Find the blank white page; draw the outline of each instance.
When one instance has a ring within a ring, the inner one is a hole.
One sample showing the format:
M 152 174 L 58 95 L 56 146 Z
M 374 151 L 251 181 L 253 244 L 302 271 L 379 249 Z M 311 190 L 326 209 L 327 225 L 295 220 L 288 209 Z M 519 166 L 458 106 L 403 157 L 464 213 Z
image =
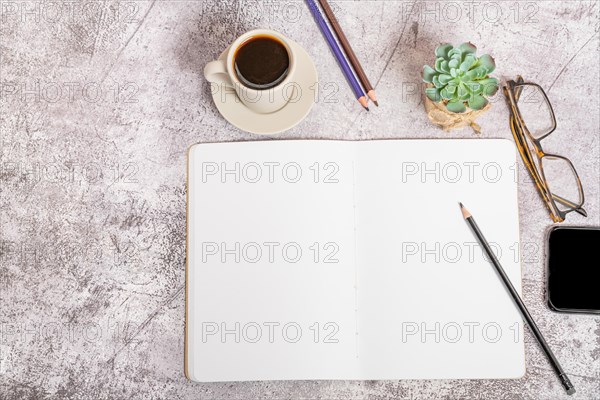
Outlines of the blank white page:
M 194 381 L 225 381 L 307 379 L 342 379 L 357 375 L 355 261 L 354 162 L 354 148 L 351 143 L 298 141 L 197 144 L 190 149 L 188 171 L 188 255 L 187 278 L 186 373 Z
M 524 374 L 523 324 L 514 305 L 459 212 L 458 201 L 465 202 L 494 246 L 501 249 L 500 260 L 513 283 L 520 291 L 519 241 L 515 146 L 504 140 L 413 140 L 360 142 L 292 141 L 204 144 L 191 147 L 189 156 L 186 374 L 197 381 L 289 380 L 314 379 L 515 378 Z
M 501 250 L 500 261 L 515 287 L 520 291 L 519 232 L 516 169 L 516 148 L 512 142 L 505 140 L 409 140 L 363 142 L 358 144 L 356 169 L 357 203 L 359 354 L 361 379 L 462 378 L 518 378 L 525 373 L 522 319 L 492 265 L 487 262 L 470 229 L 462 217 L 458 203 L 462 201 L 473 214 L 489 242 Z

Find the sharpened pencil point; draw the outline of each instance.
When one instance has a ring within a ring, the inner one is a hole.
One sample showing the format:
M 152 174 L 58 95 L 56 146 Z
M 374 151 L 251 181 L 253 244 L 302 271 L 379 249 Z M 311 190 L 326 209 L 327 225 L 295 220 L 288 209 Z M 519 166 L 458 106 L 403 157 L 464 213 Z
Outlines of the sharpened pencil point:
M 367 95 L 370 100 L 377 106 L 378 106 L 378 100 L 375 92 L 372 88 L 371 90 L 368 90 Z M 365 80 L 367 80 L 366 78 L 365 76 Z M 367 86 L 369 85 L 365 85 L 365 87 Z
M 362 96 L 356 100 L 361 104 L 361 106 L 368 111 L 369 111 L 368 105 L 368 101 L 366 97 L 367 96 Z
M 464 218 L 466 219 L 472 216 L 471 214 L 464 206 L 461 202 L 459 202 L 460 208 L 461 206 L 461 211 Z

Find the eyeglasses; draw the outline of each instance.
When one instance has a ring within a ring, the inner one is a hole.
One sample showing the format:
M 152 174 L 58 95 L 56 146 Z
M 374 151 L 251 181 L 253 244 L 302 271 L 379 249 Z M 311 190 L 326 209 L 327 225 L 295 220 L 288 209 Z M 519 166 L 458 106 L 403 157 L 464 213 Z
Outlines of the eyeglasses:
M 542 141 L 550 142 L 549 138 L 556 128 L 556 120 L 551 104 L 544 90 L 538 84 L 526 82 L 519 75 L 516 81 L 510 80 L 502 87 L 510 107 L 510 125 L 517 147 L 526 166 L 550 212 L 552 220 L 556 222 L 563 222 L 567 214 L 573 211 L 587 217 L 587 213 L 582 207 L 584 203 L 584 193 L 580 179 L 571 161 L 565 157 L 559 155 L 547 153 L 542 149 Z

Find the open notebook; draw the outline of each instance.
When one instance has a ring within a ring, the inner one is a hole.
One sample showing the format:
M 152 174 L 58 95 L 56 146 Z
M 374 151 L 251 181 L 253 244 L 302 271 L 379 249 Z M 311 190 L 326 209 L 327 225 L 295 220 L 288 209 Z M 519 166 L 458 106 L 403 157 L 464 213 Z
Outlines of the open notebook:
M 522 321 L 515 306 L 463 219 L 457 202 L 461 201 L 473 212 L 513 283 L 520 291 L 519 234 L 515 146 L 507 140 L 387 140 L 362 142 L 320 141 L 275 141 L 194 145 L 188 150 L 188 236 L 186 326 L 186 375 L 194 381 L 291 380 L 311 379 L 516 378 L 525 373 Z

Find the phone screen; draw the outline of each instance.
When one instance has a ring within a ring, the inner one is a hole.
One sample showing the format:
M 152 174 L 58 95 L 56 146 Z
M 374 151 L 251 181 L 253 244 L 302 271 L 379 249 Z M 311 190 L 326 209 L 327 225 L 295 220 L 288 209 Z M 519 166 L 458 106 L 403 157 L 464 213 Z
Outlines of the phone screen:
M 572 227 L 556 227 L 549 233 L 547 262 L 548 268 L 548 280 L 547 293 L 549 306 L 557 311 L 592 312 L 600 312 L 600 228 Z

